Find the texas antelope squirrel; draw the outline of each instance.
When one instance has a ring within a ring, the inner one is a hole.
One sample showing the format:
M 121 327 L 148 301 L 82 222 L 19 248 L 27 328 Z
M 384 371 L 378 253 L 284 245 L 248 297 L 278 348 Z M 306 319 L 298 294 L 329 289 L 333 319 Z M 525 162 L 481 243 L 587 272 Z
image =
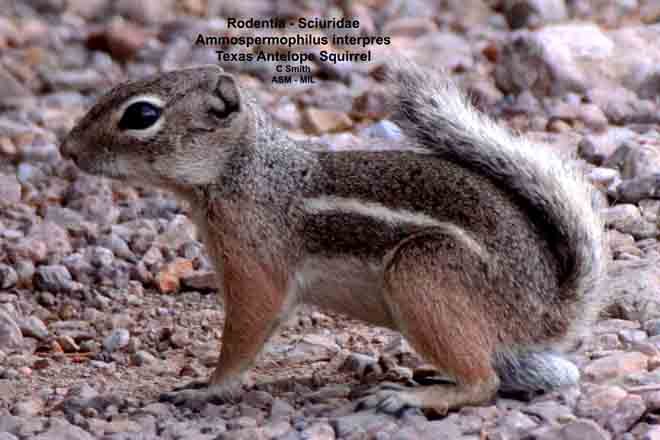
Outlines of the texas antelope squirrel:
M 401 332 L 421 356 L 452 380 L 448 383 L 414 387 L 381 386 L 361 402 L 391 412 L 410 406 L 443 410 L 489 401 L 498 389 L 540 391 L 578 382 L 579 369 L 560 354 L 574 339 L 575 331 L 595 317 L 598 301 L 598 282 L 606 262 L 601 223 L 591 204 L 592 190 L 579 174 L 544 147 L 513 135 L 473 109 L 451 81 L 407 62 L 389 66 L 394 120 L 415 150 L 321 152 L 308 148 L 312 142 L 294 140 L 274 125 L 246 89 L 218 66 L 205 66 L 170 72 L 120 85 L 102 97 L 66 137 L 61 150 L 86 172 L 165 188 L 191 204 L 192 212 L 222 282 L 226 316 L 219 361 L 207 387 L 170 393 L 171 400 L 236 397 L 244 374 L 274 332 L 300 303 L 309 303 Z

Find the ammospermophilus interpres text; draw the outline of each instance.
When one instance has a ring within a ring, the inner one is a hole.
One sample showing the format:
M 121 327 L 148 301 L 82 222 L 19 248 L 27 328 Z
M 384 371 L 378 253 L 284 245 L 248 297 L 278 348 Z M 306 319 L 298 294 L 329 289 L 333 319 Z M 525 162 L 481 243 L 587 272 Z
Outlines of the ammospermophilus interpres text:
M 536 392 L 578 382 L 578 368 L 559 354 L 580 327 L 595 317 L 598 301 L 597 283 L 606 262 L 601 224 L 591 205 L 591 189 L 576 172 L 543 147 L 514 136 L 473 109 L 450 81 L 406 63 L 390 67 L 389 85 L 393 88 L 393 117 L 416 151 L 314 151 L 274 126 L 246 89 L 216 65 L 180 70 L 120 85 L 102 97 L 65 139 L 61 150 L 87 172 L 166 188 L 191 204 L 193 215 L 217 269 L 227 311 L 219 361 L 206 389 L 185 390 L 173 395 L 179 401 L 201 396 L 232 397 L 240 388 L 241 378 L 272 334 L 300 303 L 309 303 L 401 332 L 424 359 L 441 371 L 453 382 L 419 387 L 381 387 L 361 403 L 394 412 L 408 406 L 447 409 L 488 401 L 499 388 Z

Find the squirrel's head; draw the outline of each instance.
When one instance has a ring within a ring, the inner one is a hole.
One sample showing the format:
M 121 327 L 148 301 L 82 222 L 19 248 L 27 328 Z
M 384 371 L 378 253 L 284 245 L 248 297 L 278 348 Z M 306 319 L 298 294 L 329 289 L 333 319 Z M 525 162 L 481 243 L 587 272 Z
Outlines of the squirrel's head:
M 240 91 L 235 78 L 216 66 L 204 66 L 170 72 L 119 85 L 100 98 L 87 114 L 81 119 L 68 135 L 61 146 L 62 155 L 73 159 L 83 171 L 115 178 L 167 187 L 182 188 L 216 181 L 229 155 L 248 141 L 254 133 L 254 119 L 247 109 L 249 105 Z

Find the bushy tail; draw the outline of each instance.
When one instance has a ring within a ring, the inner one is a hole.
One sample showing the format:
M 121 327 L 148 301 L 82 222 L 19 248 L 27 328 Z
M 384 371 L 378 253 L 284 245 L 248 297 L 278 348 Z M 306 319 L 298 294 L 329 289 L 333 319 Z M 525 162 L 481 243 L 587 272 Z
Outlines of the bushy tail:
M 603 229 L 600 218 L 592 207 L 593 188 L 585 179 L 580 171 L 569 165 L 543 145 L 535 145 L 521 137 L 515 136 L 473 108 L 466 98 L 446 76 L 432 74 L 409 62 L 398 61 L 388 67 L 388 82 L 397 89 L 392 120 L 399 125 L 405 135 L 421 146 L 448 160 L 487 176 L 509 190 L 534 217 L 534 221 L 539 223 L 559 256 L 562 272 L 560 300 L 590 306 L 586 318 L 595 318 L 598 300 L 595 283 L 604 275 L 606 260 Z

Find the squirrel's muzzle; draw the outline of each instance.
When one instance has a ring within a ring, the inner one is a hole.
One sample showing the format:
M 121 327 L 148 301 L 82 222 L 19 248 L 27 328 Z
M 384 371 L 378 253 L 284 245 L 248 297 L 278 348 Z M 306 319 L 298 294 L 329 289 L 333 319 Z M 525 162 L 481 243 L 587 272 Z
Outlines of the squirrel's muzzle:
M 70 133 L 63 141 L 60 146 L 60 152 L 64 158 L 72 159 L 76 163 L 79 152 L 79 146 L 75 139 L 72 138 Z

